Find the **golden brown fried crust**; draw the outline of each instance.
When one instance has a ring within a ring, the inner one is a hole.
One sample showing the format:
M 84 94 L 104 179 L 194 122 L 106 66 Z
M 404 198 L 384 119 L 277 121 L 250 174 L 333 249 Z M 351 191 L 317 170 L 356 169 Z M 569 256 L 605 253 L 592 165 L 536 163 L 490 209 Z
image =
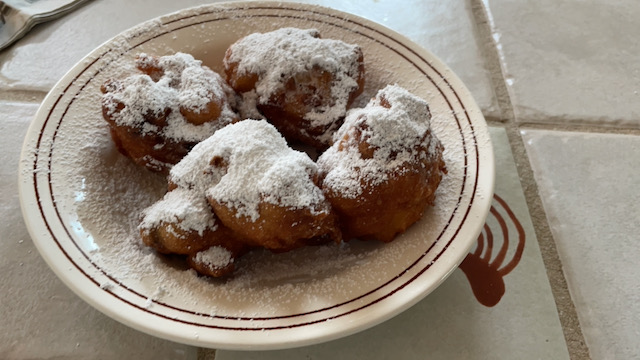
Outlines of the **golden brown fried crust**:
M 337 129 L 341 124 L 342 119 L 338 119 L 332 124 L 320 127 L 314 127 L 309 120 L 304 118 L 305 114 L 312 112 L 316 108 L 327 105 L 331 106 L 335 104 L 336 99 L 331 95 L 331 83 L 335 80 L 334 75 L 315 66 L 310 71 L 298 74 L 286 82 L 284 88 L 273 95 L 267 103 L 257 105 L 258 110 L 290 141 L 303 143 L 319 149 L 325 149 L 329 144 L 320 140 L 320 137 L 332 128 Z M 364 88 L 364 68 L 362 54 L 359 48 L 359 68 L 358 87 L 350 93 L 347 102 L 348 108 L 353 102 L 362 92 Z
M 435 192 L 441 180 L 445 162 L 440 159 L 423 167 L 419 165 L 404 169 L 401 174 L 397 172 L 390 175 L 388 180 L 382 184 L 374 186 L 364 184 L 364 190 L 362 195 L 354 199 L 345 197 L 325 189 L 325 195 L 340 218 L 341 229 L 345 240 L 355 238 L 363 240 L 377 240 L 388 243 L 422 217 L 425 207 L 433 204 L 435 197 Z
M 236 92 L 244 93 L 250 91 L 255 88 L 257 81 L 258 83 L 259 78 L 258 74 L 254 73 L 246 73 L 242 74 L 238 72 L 238 62 L 232 62 L 229 60 L 232 55 L 232 48 L 227 48 L 225 55 L 225 61 L 229 63 L 227 67 L 226 65 L 224 70 L 227 82 Z
M 309 70 L 297 73 L 286 81 L 283 88 L 275 92 L 267 102 L 257 104 L 257 108 L 283 135 L 290 142 L 307 144 L 318 149 L 326 149 L 330 144 L 320 138 L 330 130 L 336 130 L 341 124 L 342 119 L 336 119 L 334 123 L 323 126 L 313 126 L 310 120 L 305 119 L 305 115 L 323 106 L 333 106 L 337 100 L 331 93 L 331 86 L 336 80 L 336 75 L 315 66 Z M 253 73 L 239 74 L 238 69 L 239 63 L 230 61 L 232 54 L 232 48 L 229 48 L 225 55 L 225 73 L 227 81 L 236 92 L 242 93 L 254 90 L 259 79 L 259 74 Z M 347 104 L 347 109 L 359 95 L 363 92 L 365 79 L 363 54 L 360 48 L 356 48 L 358 59 L 357 87 L 348 95 Z
M 163 222 L 150 229 L 141 229 L 140 234 L 144 244 L 163 254 L 173 254 L 186 255 L 187 264 L 201 274 L 214 277 L 226 276 L 234 271 L 233 261 L 228 267 L 213 269 L 205 264 L 199 263 L 196 259 L 197 253 L 214 246 L 220 246 L 230 251 L 233 259 L 241 256 L 254 247 L 262 247 L 277 252 L 284 252 L 308 245 L 318 245 L 329 242 L 339 242 L 341 238 L 335 214 L 331 212 L 313 214 L 307 209 L 290 209 L 266 203 L 261 203 L 259 209 L 260 217 L 255 223 L 246 217 L 237 217 L 236 211 L 210 200 L 217 216 L 217 225 L 215 230 L 207 230 L 201 235 L 194 231 L 186 231 L 181 229 L 178 222 L 171 223 Z
M 239 239 L 235 233 L 228 228 L 220 224 L 213 230 L 206 230 L 201 234 L 195 231 L 186 231 L 180 228 L 177 222 L 172 223 L 162 222 L 158 225 L 150 229 L 141 229 L 140 233 L 143 243 L 148 246 L 163 254 L 170 254 L 185 255 L 187 265 L 203 275 L 214 277 L 222 277 L 230 274 L 235 270 L 234 262 L 236 258 L 241 256 L 251 249 L 251 247 Z M 197 254 L 215 246 L 223 247 L 231 253 L 231 260 L 228 265 L 220 268 L 213 268 L 197 261 Z
M 259 205 L 259 217 L 255 222 L 245 216 L 237 216 L 237 211 L 212 199 L 208 199 L 216 214 L 222 223 L 233 231 L 248 245 L 254 247 L 261 247 L 278 252 L 283 252 L 291 250 L 307 245 L 316 245 L 333 241 L 338 243 L 341 239 L 341 235 L 337 225 L 337 219 L 334 213 L 330 211 L 314 214 L 308 209 L 292 209 L 264 202 Z
M 413 160 L 388 174 L 388 179 L 381 184 L 373 185 L 361 180 L 362 194 L 355 198 L 348 197 L 322 185 L 325 174 L 319 173 L 320 182 L 323 192 L 340 219 L 340 227 L 345 240 L 356 238 L 363 240 L 378 240 L 384 242 L 389 242 L 421 218 L 427 205 L 434 205 L 435 193 L 446 170 L 442 156 L 443 146 L 438 142 L 433 153 L 429 153 L 429 141 L 436 141 L 429 130 L 420 141 L 422 145 L 412 149 Z M 345 151 L 347 146 L 355 146 L 363 159 L 371 159 L 377 149 L 362 139 L 362 132 L 367 129 L 366 123 L 362 122 L 351 133 L 347 132 L 343 138 L 337 140 L 338 151 Z M 382 97 L 381 106 L 391 108 L 386 99 Z
M 179 254 L 184 255 L 193 254 L 215 245 L 219 245 L 228 241 L 232 235 L 231 231 L 223 227 L 218 227 L 214 230 L 205 230 L 201 235 L 196 231 L 186 231 L 179 226 L 179 222 L 162 222 L 158 225 L 149 229 L 141 229 L 140 234 L 144 244 L 153 248 L 157 251 L 164 254 Z
M 184 157 L 193 147 L 198 142 L 186 141 L 177 141 L 169 139 L 163 136 L 160 131 L 152 133 L 148 132 L 143 133 L 141 129 L 129 126 L 117 124 L 115 120 L 109 113 L 109 108 L 114 107 L 110 100 L 103 98 L 102 111 L 103 117 L 110 126 L 110 134 L 119 152 L 132 159 L 135 163 L 152 171 L 167 175 L 170 168 Z M 182 106 L 178 109 L 186 121 L 195 125 L 201 125 L 207 122 L 216 121 L 221 115 L 223 106 L 227 103 L 227 99 L 221 99 L 211 93 L 211 100 L 203 110 L 196 111 Z M 142 73 L 148 75 L 155 83 L 163 76 L 164 70 L 160 67 L 157 57 L 149 57 L 150 61 L 136 62 L 136 66 Z M 167 126 L 167 119 L 171 112 L 171 108 L 167 108 L 159 115 L 150 113 L 142 114 L 146 122 L 156 126 L 161 129 Z M 108 79 L 101 87 L 101 92 L 105 94 L 112 92 L 121 91 L 124 87 L 118 79 Z M 125 105 L 121 103 L 115 103 L 116 113 L 122 111 Z
M 117 125 L 113 119 L 107 114 L 107 110 L 103 108 L 103 117 L 110 126 L 110 134 L 115 145 L 119 152 L 125 156 L 130 158 L 137 164 L 155 172 L 157 172 L 167 175 L 171 166 L 181 160 L 191 149 L 196 144 L 192 142 L 178 142 L 168 141 L 157 134 L 143 134 L 139 129 L 127 126 Z
M 233 260 L 229 262 L 226 266 L 220 267 L 212 267 L 208 265 L 197 260 L 197 253 L 187 256 L 186 260 L 189 267 L 195 270 L 199 274 L 216 278 L 220 278 L 228 276 L 235 271 L 235 260 L 236 256 L 232 256 Z
M 235 260 L 248 252 L 252 248 L 242 241 L 241 241 L 227 228 L 223 227 L 223 231 L 228 234 L 227 236 L 219 237 L 215 244 L 210 247 L 221 247 L 229 251 L 230 256 L 230 260 L 226 265 L 221 267 L 217 266 L 214 267 L 200 261 L 198 261 L 198 253 L 192 253 L 187 255 L 187 264 L 197 272 L 202 275 L 214 277 L 224 277 L 233 273 L 235 269 Z M 201 251 L 205 251 L 209 249 L 209 247 L 201 250 Z

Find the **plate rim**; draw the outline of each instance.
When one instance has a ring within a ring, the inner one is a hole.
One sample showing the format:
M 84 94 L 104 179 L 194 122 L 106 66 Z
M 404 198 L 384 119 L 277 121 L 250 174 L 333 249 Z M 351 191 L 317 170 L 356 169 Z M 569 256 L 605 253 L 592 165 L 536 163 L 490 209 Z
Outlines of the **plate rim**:
M 314 10 L 324 15 L 338 16 L 342 19 L 357 20 L 360 25 L 365 25 L 369 28 L 398 42 L 425 61 L 436 71 L 447 71 L 447 77 L 441 75 L 466 112 L 473 112 L 475 116 L 466 115 L 470 123 L 478 123 L 486 134 L 477 133 L 475 128 L 473 134 L 490 140 L 482 147 L 485 164 L 476 166 L 476 188 L 474 192 L 478 201 L 470 203 L 466 213 L 482 216 L 475 229 L 469 229 L 475 236 L 469 236 L 463 256 L 467 252 L 480 232 L 490 208 L 495 178 L 495 165 L 493 157 L 493 150 L 483 116 L 470 93 L 459 78 L 441 61 L 434 55 L 404 36 L 382 25 L 356 15 L 317 5 L 263 1 L 219 3 L 199 6 L 184 9 L 146 21 L 123 32 L 108 40 L 85 56 L 64 75 L 46 96 L 37 112 L 25 138 L 21 155 L 19 175 L 19 192 L 22 212 L 30 234 L 41 255 L 56 274 L 75 293 L 98 310 L 119 321 L 144 332 L 170 340 L 198 346 L 232 349 L 275 349 L 295 347 L 326 341 L 344 336 L 369 328 L 394 316 L 415 304 L 436 288 L 455 270 L 465 256 L 454 259 L 455 265 L 427 289 L 422 289 L 424 293 L 413 297 L 402 305 L 377 318 L 355 327 L 308 339 L 299 339 L 295 342 L 287 341 L 272 341 L 268 343 L 238 344 L 205 342 L 192 336 L 186 337 L 176 334 L 170 334 L 143 326 L 127 317 L 114 313 L 113 309 L 98 301 L 71 279 L 69 275 L 56 266 L 54 259 L 49 259 L 40 237 L 33 225 L 27 196 L 29 183 L 24 180 L 27 174 L 35 179 L 36 174 L 27 170 L 27 165 L 37 165 L 24 160 L 31 156 L 30 140 L 37 135 L 41 136 L 46 123 L 41 117 L 51 109 L 55 109 L 55 105 L 74 82 L 73 78 L 78 69 L 89 61 L 95 62 L 99 59 L 96 55 L 109 49 L 114 40 L 157 22 L 173 18 L 172 22 L 181 20 L 179 15 L 194 11 L 195 16 L 202 15 L 202 10 L 254 9 L 260 6 L 280 9 L 285 8 L 298 11 Z M 469 227 L 468 222 L 463 221 L 458 230 Z M 462 91 L 463 102 L 456 90 Z M 480 156 L 478 151 L 475 156 Z

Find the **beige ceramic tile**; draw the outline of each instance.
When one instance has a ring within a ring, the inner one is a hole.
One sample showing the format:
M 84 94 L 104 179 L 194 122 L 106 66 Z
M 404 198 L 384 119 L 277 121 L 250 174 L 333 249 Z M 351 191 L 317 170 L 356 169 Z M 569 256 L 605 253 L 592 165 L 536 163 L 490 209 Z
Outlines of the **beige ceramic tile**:
M 574 301 L 583 332 L 593 359 L 637 359 L 640 353 L 640 268 L 637 263 L 640 258 L 640 186 L 640 169 L 637 155 L 640 154 L 640 136 L 574 133 L 526 130 L 523 134 L 541 196 L 563 265 L 569 288 Z
M 109 1 L 93 1 L 61 19 L 39 26 L 12 47 L 0 53 L 0 89 L 13 89 L 47 91 L 81 58 L 100 44 L 124 30 L 146 20 L 177 10 L 210 2 L 199 0 L 175 1 L 171 0 L 139 1 L 113 0 Z M 413 0 L 405 2 L 400 6 L 393 0 L 348 2 L 333 0 L 308 0 L 303 2 L 331 7 L 371 19 L 402 33 L 437 55 L 457 73 L 470 89 L 485 114 L 497 116 L 496 100 L 475 39 L 475 31 L 472 15 L 465 0 L 459 0 L 443 2 L 432 0 L 427 1 Z
M 466 273 L 482 274 L 481 278 L 494 280 L 491 287 L 473 280 L 479 297 L 475 297 L 465 273 L 459 269 L 434 292 L 413 307 L 389 321 L 363 332 L 329 343 L 289 350 L 262 352 L 218 351 L 215 360 L 284 359 L 482 359 L 569 359 L 568 353 L 552 295 L 505 131 L 495 127 L 491 132 L 496 150 L 497 173 L 496 194 L 491 215 L 483 232 L 484 251 L 477 255 L 469 257 L 462 263 Z M 487 263 L 481 254 L 487 254 L 489 234 L 493 234 L 493 246 Z M 503 261 L 498 260 L 503 244 L 507 250 Z M 497 290 L 504 280 L 504 296 Z M 500 224 L 506 226 L 507 232 L 503 231 Z M 518 252 L 522 256 L 517 262 Z M 486 305 L 479 303 L 480 298 Z
M 22 139 L 36 110 L 36 105 L 0 102 L 0 143 L 2 147 L 0 154 L 0 193 L 2 197 L 0 208 L 0 271 L 2 278 L 0 285 L 0 358 L 15 360 L 38 359 L 63 359 L 67 360 L 94 359 L 172 359 L 179 360 L 195 359 L 197 355 L 194 348 L 165 341 L 135 331 L 108 318 L 92 308 L 68 290 L 43 261 L 32 242 L 22 219 L 18 195 L 17 175 Z
M 483 0 L 488 6 L 494 22 L 494 38 L 498 43 L 507 80 L 518 122 L 547 122 L 605 124 L 638 127 L 640 123 L 640 63 L 637 56 L 640 51 L 638 36 L 640 32 L 640 3 L 636 0 L 586 0 L 582 1 L 566 0 Z

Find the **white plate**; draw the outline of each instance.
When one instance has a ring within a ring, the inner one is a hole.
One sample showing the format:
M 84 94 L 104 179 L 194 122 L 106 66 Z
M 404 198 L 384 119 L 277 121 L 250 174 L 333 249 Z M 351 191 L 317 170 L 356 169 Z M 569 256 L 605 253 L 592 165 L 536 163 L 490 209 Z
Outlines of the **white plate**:
M 459 265 L 481 230 L 492 199 L 494 175 L 493 153 L 485 121 L 470 94 L 458 78 L 438 59 L 406 38 L 382 26 L 362 18 L 321 7 L 287 3 L 246 2 L 211 5 L 181 11 L 145 23 L 127 31 L 97 48 L 65 75 L 45 99 L 25 139 L 20 170 L 20 192 L 24 218 L 39 252 L 58 276 L 85 301 L 111 317 L 134 328 L 166 339 L 199 346 L 229 349 L 275 349 L 307 345 L 346 336 L 379 323 L 410 307 L 435 289 Z M 140 244 L 136 230 L 138 211 L 160 197 L 165 185 L 163 179 L 135 166 L 115 150 L 100 111 L 100 85 L 108 78 L 121 77 L 133 71 L 133 58 L 140 52 L 163 56 L 177 51 L 189 52 L 216 71 L 221 71 L 223 53 L 232 42 L 250 33 L 268 31 L 287 26 L 319 29 L 322 36 L 359 44 L 364 50 L 367 86 L 358 104 L 364 104 L 378 89 L 395 82 L 429 101 L 433 116 L 432 127 L 444 145 L 448 171 L 438 191 L 436 205 L 428 209 L 423 219 L 390 244 L 351 242 L 338 246 L 314 247 L 277 255 L 258 251 L 242 258 L 237 275 L 228 281 L 205 279 L 162 258 Z

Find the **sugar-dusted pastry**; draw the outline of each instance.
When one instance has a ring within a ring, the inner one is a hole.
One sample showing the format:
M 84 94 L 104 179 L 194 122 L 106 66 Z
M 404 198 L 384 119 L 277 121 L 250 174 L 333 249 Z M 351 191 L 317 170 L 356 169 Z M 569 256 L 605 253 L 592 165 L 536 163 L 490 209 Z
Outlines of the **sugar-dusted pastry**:
M 136 66 L 141 72 L 122 79 L 110 79 L 102 85 L 102 110 L 104 119 L 108 122 L 113 140 L 120 152 L 129 157 L 135 162 L 153 171 L 168 173 L 170 168 L 189 152 L 193 146 L 211 135 L 217 130 L 238 119 L 235 111 L 236 95 L 220 75 L 212 71 L 190 55 L 182 53 L 158 57 L 141 54 L 136 58 Z
M 340 125 L 350 104 L 364 89 L 364 70 L 363 53 L 358 45 L 348 44 L 340 40 L 323 39 L 316 29 L 283 28 L 271 32 L 251 34 L 241 39 L 229 47 L 224 58 L 224 64 L 227 81 L 235 91 L 243 94 L 245 108 L 253 106 L 289 140 L 301 142 L 323 150 L 330 145 L 332 134 Z
M 363 109 L 355 109 L 349 112 L 342 127 L 337 131 L 333 145 L 318 158 L 321 188 L 339 217 L 344 238 L 376 239 L 388 243 L 422 217 L 426 205 L 434 203 L 436 190 L 445 171 L 445 164 L 442 157 L 443 147 L 430 128 L 430 114 L 427 102 L 395 84 L 382 89 Z
M 341 241 L 336 215 L 317 184 L 317 167 L 307 154 L 292 149 L 272 125 L 263 120 L 245 120 L 227 126 L 198 144 L 177 164 L 171 169 L 169 176 L 169 190 L 162 199 L 143 211 L 140 233 L 144 243 L 161 253 L 186 255 L 188 265 L 202 274 L 215 277 L 225 276 L 235 269 L 235 259 L 250 249 L 258 247 L 278 252 L 288 251 L 302 246 Z
M 212 136 L 196 146 L 171 172 L 170 181 L 178 186 L 205 189 L 205 194 L 215 214 L 223 225 L 232 230 L 239 240 L 253 247 L 261 247 L 276 251 L 287 251 L 307 244 L 340 240 L 335 215 L 315 181 L 317 167 L 307 154 L 291 149 L 283 138 L 273 126 L 265 121 L 244 120 L 221 129 Z

